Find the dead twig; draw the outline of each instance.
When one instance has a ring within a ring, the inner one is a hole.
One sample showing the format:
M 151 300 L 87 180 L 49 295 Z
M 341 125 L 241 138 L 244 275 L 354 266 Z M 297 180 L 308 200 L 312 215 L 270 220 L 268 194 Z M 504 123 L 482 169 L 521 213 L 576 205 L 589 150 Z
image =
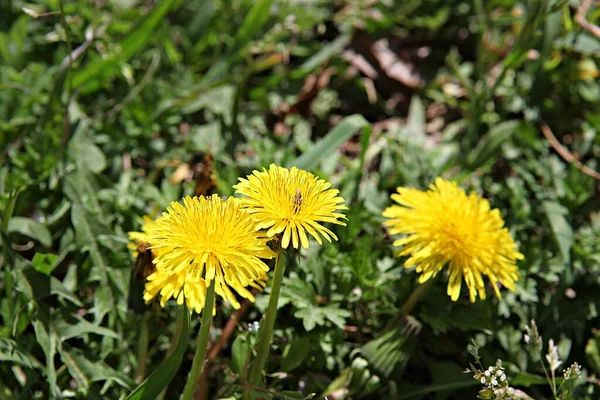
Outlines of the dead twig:
M 586 15 L 594 0 L 584 0 L 578 8 L 574 18 L 574 21 L 585 30 L 600 40 L 600 27 L 591 23 L 586 19 Z
M 555 136 L 550 128 L 545 122 L 541 122 L 540 126 L 543 134 L 549 142 L 555 151 L 567 162 L 573 164 L 585 174 L 595 179 L 600 180 L 600 173 L 588 167 L 583 164 L 571 153 L 561 144 Z

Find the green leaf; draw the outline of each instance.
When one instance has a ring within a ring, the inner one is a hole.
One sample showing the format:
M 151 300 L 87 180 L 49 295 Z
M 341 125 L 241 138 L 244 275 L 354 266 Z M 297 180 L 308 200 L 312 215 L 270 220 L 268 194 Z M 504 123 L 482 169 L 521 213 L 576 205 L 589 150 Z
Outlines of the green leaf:
M 155 37 L 155 33 L 159 25 L 166 17 L 168 12 L 175 9 L 181 4 L 181 0 L 165 0 L 156 3 L 155 7 L 126 35 L 120 43 L 120 48 L 119 61 L 125 63 L 137 52 L 146 46 Z M 119 70 L 114 55 L 106 58 L 96 58 L 84 67 L 77 70 L 72 79 L 71 83 L 74 89 L 81 87 L 105 75 L 107 70 L 111 71 L 111 74 L 115 74 Z
M 238 31 L 235 38 L 236 42 L 235 46 L 238 48 L 245 46 L 264 25 L 269 18 L 270 10 L 273 0 L 260 0 L 255 3 L 248 13 L 242 25 Z
M 71 219 L 76 232 L 76 237 L 79 247 L 84 251 L 88 252 L 92 261 L 94 268 L 98 270 L 100 277 L 102 290 L 106 290 L 106 300 L 110 307 L 114 307 L 115 301 L 113 295 L 110 289 L 110 285 L 108 273 L 108 266 L 101 254 L 94 227 L 95 223 L 83 206 L 79 204 L 73 204 L 71 211 Z M 105 314 L 100 312 L 95 318 L 102 319 Z
M 306 357 L 310 353 L 311 344 L 310 340 L 306 337 L 301 337 L 286 346 L 283 354 L 283 358 L 281 362 L 281 369 L 285 372 L 289 372 L 300 366 Z
M 331 42 L 325 45 L 316 53 L 309 58 L 299 66 L 290 74 L 292 78 L 297 79 L 313 71 L 333 56 L 340 53 L 346 46 L 351 37 L 351 34 L 347 33 L 341 35 Z
M 514 120 L 502 122 L 492 127 L 488 133 L 479 141 L 475 147 L 469 154 L 467 158 L 467 162 L 472 169 L 477 168 L 485 164 L 486 162 L 496 160 L 496 155 L 500 146 L 508 140 L 518 128 L 521 122 Z
M 51 295 L 56 295 L 70 301 L 76 305 L 82 307 L 83 305 L 77 297 L 63 285 L 61 281 L 54 277 L 43 274 L 28 266 L 17 270 L 16 275 L 17 279 L 15 280 L 18 290 L 25 295 L 26 298 L 37 302 L 46 298 Z
M 56 266 L 55 264 L 58 257 L 57 255 L 50 253 L 43 254 L 41 253 L 36 253 L 33 258 L 31 262 L 35 270 L 45 275 L 50 275 L 52 271 Z
M 52 244 L 52 239 L 50 231 L 45 225 L 30 218 L 22 217 L 13 217 L 9 220 L 8 227 L 8 232 L 17 232 L 23 235 L 39 241 L 43 246 L 50 247 Z
M 74 160 L 78 168 L 82 168 L 93 173 L 101 173 L 107 166 L 106 159 L 103 153 L 97 145 L 93 142 L 84 129 L 78 129 L 69 144 L 69 157 Z
M 113 381 L 130 390 L 135 384 L 131 379 L 124 374 L 113 369 L 107 366 L 103 361 L 99 360 L 91 361 L 79 350 L 64 343 L 59 348 L 59 353 L 63 361 L 67 366 L 71 375 L 76 381 L 79 387 L 87 389 L 90 387 L 90 383 L 101 381 Z
M 160 366 L 141 384 L 125 399 L 127 400 L 154 400 L 162 392 L 177 373 L 187 347 L 189 335 L 190 314 L 185 306 L 179 306 L 177 312 L 179 313 L 178 318 L 182 323 L 177 344 L 174 350 Z
M 551 227 L 555 239 L 558 246 L 564 262 L 569 265 L 570 261 L 570 252 L 574 242 L 574 234 L 571 226 L 565 216 L 569 214 L 568 210 L 559 203 L 550 201 L 545 201 L 542 205 Z
M 58 392 L 56 370 L 54 360 L 56 354 L 58 341 L 57 336 L 50 326 L 49 307 L 43 304 L 39 304 L 38 307 L 37 319 L 34 320 L 32 324 L 34 329 L 37 342 L 41 347 L 46 357 L 46 366 L 45 370 L 50 392 L 50 398 L 57 397 Z
M 81 337 L 82 335 L 91 333 L 103 336 L 106 336 L 114 338 L 118 338 L 118 334 L 110 329 L 98 326 L 88 321 L 81 317 L 73 315 L 71 316 L 54 316 L 51 324 L 61 342 L 72 338 Z
M 525 372 L 519 372 L 516 376 L 510 379 L 511 386 L 523 386 L 528 387 L 534 385 L 546 385 L 549 383 L 545 377 Z M 558 378 L 557 382 L 562 378 Z
M 597 333 L 594 337 L 589 339 L 586 345 L 585 350 L 586 359 L 592 368 L 596 373 L 600 374 L 600 334 Z
M 246 336 L 242 335 L 237 336 L 232 345 L 232 362 L 231 366 L 233 371 L 238 374 L 242 372 L 246 363 L 247 358 L 251 351 L 251 347 Z
M 0 361 L 6 361 L 21 365 L 28 368 L 38 369 L 43 370 L 43 365 L 35 358 L 28 352 L 20 347 L 18 343 L 12 340 L 5 338 L 0 338 Z
M 363 116 L 355 114 L 345 118 L 331 131 L 321 140 L 317 143 L 310 150 L 291 162 L 287 164 L 288 167 L 295 166 L 300 169 L 311 170 L 337 150 L 360 129 L 370 129 L 369 124 Z

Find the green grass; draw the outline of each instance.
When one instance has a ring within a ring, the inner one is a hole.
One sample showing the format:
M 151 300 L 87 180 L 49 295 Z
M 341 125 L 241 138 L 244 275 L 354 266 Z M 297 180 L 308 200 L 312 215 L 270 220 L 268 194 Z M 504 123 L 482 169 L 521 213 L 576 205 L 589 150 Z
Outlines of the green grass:
M 552 337 L 563 361 L 556 374 L 577 360 L 588 380 L 580 379 L 570 395 L 575 399 L 596 399 L 600 360 L 598 285 L 600 281 L 600 189 L 595 171 L 600 171 L 600 86 L 599 81 L 600 39 L 583 30 L 574 19 L 579 1 L 421 0 L 374 2 L 356 0 L 141 1 L 0 1 L 0 200 L 2 263 L 0 307 L 0 399 L 68 398 L 93 399 L 155 398 L 166 386 L 163 399 L 179 398 L 191 367 L 201 318 L 193 314 L 188 324 L 173 300 L 164 309 L 153 303 L 143 316 L 128 308 L 132 259 L 126 232 L 139 230 L 144 215 L 156 215 L 170 203 L 194 192 L 194 177 L 175 182 L 172 177 L 207 153 L 213 156 L 219 195 L 230 196 L 238 177 L 270 164 L 302 167 L 333 183 L 348 203 L 348 226 L 332 228 L 340 241 L 311 249 L 287 260 L 265 389 L 260 392 L 265 398 L 394 399 L 475 399 L 481 387 L 465 370 L 474 361 L 467 348 L 475 338 L 484 368 L 502 360 L 509 382 L 536 399 L 553 399 L 540 362 L 523 341 L 524 326 L 534 318 L 544 339 L 543 361 Z M 390 194 L 400 185 L 425 189 L 439 176 L 456 181 L 468 191 L 476 191 L 501 212 L 525 259 L 519 265 L 521 276 L 515 292 L 471 304 L 467 295 L 453 303 L 446 294 L 447 277 L 442 273 L 410 314 L 416 330 L 387 330 L 418 283 L 417 274 L 393 256 L 392 240 L 381 225 Z M 256 348 L 257 334 L 251 324 L 260 320 L 268 303 L 268 290 L 239 313 L 219 299 L 209 340 L 222 346 L 210 361 L 201 399 L 240 398 L 248 375 L 247 356 Z M 144 320 L 149 324 L 147 352 L 138 346 Z M 145 363 L 147 384 L 136 391 L 140 360 Z M 588 21 L 600 24 L 600 8 L 587 11 Z

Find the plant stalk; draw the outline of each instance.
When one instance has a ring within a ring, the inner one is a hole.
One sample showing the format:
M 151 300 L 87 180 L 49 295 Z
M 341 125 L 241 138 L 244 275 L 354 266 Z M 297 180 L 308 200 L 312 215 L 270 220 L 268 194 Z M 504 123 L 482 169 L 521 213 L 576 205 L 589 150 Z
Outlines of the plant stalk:
M 248 400 L 252 398 L 252 389 L 259 386 L 265 368 L 269 353 L 277 311 L 277 307 L 285 266 L 283 262 L 284 255 L 284 251 L 281 247 L 277 253 L 275 262 L 273 283 L 271 289 L 268 306 L 261 325 L 259 332 L 257 352 L 256 358 L 251 368 L 249 381 L 249 385 L 244 392 L 244 399 Z
M 146 371 L 146 366 L 148 350 L 149 338 L 149 331 L 148 327 L 149 321 L 149 313 L 145 312 L 141 318 L 141 322 L 139 338 L 137 360 L 137 371 L 135 380 L 138 385 L 145 379 Z
M 207 352 L 210 329 L 212 323 L 214 303 L 215 285 L 215 279 L 213 279 L 210 284 L 207 293 L 204 308 L 202 314 L 202 319 L 196 350 L 191 369 L 190 374 L 186 383 L 182 397 L 182 400 L 192 400 L 194 396 L 195 391 L 199 378 L 204 366 L 205 358 Z

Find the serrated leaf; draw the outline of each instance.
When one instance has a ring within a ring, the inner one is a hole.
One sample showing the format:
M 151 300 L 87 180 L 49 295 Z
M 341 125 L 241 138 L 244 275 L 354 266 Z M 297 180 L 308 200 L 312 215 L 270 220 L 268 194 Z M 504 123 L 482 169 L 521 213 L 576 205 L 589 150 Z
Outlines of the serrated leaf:
M 63 361 L 67 366 L 71 374 L 77 382 L 79 387 L 90 388 L 90 383 L 102 381 L 113 381 L 123 387 L 130 389 L 135 385 L 133 381 L 124 374 L 113 369 L 107 366 L 103 361 L 99 360 L 91 361 L 79 350 L 64 343 L 59 347 L 59 353 Z
M 43 365 L 27 351 L 21 348 L 19 344 L 13 340 L 0 337 L 0 361 L 5 361 L 21 365 L 28 368 L 39 369 L 43 370 Z
M 58 315 L 53 318 L 52 325 L 60 341 L 64 341 L 73 338 L 92 333 L 102 336 L 106 336 L 114 338 L 118 338 L 118 334 L 112 330 L 98 326 L 78 316 L 62 316 Z

